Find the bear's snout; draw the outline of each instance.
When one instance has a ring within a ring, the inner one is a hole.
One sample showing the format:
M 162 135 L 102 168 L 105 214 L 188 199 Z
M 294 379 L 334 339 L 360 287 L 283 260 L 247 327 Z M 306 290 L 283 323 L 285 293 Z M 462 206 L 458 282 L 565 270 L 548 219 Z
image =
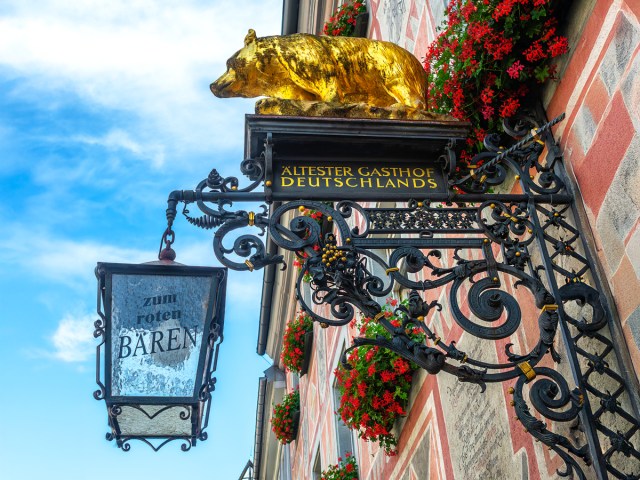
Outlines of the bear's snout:
M 216 96 L 220 98 L 228 98 L 233 93 L 229 91 L 229 87 L 233 84 L 235 80 L 235 76 L 231 72 L 227 71 L 219 78 L 210 85 L 210 89 L 212 93 Z
M 224 82 L 220 82 L 219 80 L 210 84 L 210 89 L 212 93 L 216 96 L 220 98 L 225 98 L 224 91 L 231 83 L 231 81 Z

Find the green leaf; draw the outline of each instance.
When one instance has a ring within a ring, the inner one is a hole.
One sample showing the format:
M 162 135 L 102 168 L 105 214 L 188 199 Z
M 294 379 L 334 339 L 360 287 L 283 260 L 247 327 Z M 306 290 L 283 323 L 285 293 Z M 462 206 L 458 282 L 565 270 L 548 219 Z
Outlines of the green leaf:
M 544 65 L 546 66 L 538 66 L 534 71 L 534 75 L 537 81 L 539 82 L 543 82 L 548 78 L 550 74 L 548 68 L 548 66 Z
M 542 8 L 532 10 L 531 16 L 533 20 L 539 20 L 547 15 L 546 11 L 543 6 Z

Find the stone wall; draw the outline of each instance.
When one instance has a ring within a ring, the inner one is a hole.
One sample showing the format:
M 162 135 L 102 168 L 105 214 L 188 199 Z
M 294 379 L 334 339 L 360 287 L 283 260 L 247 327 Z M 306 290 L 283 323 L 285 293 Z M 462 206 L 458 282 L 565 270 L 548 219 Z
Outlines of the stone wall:
M 567 168 L 576 180 L 577 193 L 586 213 L 583 224 L 595 238 L 594 251 L 602 265 L 602 274 L 613 296 L 623 336 L 628 346 L 635 376 L 640 372 L 640 190 L 640 3 L 636 0 L 577 0 L 572 2 L 567 32 L 572 49 L 563 61 L 560 81 L 548 86 L 544 99 L 549 119 L 565 111 L 568 118 L 556 127 L 554 134 L 562 147 Z M 511 480 L 559 478 L 555 470 L 564 467 L 560 458 L 532 439 L 514 419 L 507 385 L 489 385 L 486 394 L 478 394 L 476 385 L 462 384 L 447 374 L 433 376 L 419 371 L 415 376 L 408 417 L 396 425 L 399 441 L 399 456 L 386 457 L 376 444 L 357 442 L 356 452 L 362 480 L 401 480 L 503 478 Z M 322 329 L 315 325 L 314 354 L 309 373 L 300 382 L 303 416 L 298 440 L 291 444 L 292 478 L 314 478 L 312 471 L 316 453 L 320 451 L 322 469 L 338 461 L 332 395 L 333 373 L 342 344 L 357 333 L 343 328 Z M 447 2 L 443 0 L 368 0 L 370 14 L 369 37 L 401 44 L 421 60 L 443 18 Z M 485 346 L 486 342 L 471 341 L 447 315 L 437 314 L 428 320 L 434 328 L 443 333 L 443 340 L 462 342 L 465 350 L 499 362 L 505 345 Z M 538 335 L 525 328 L 508 339 L 524 352 Z M 563 373 L 571 378 L 565 361 L 561 366 Z M 446 305 L 446 292 L 442 292 L 440 302 Z
M 611 290 L 637 376 L 640 371 L 640 252 L 640 58 L 640 2 L 630 1 L 597 1 L 587 18 L 581 36 L 574 44 L 560 82 L 555 86 L 546 106 L 549 118 L 566 111 L 567 119 L 558 126 L 555 134 L 561 145 L 568 168 L 572 169 L 583 201 L 589 226 L 595 237 L 596 252 Z M 589 2 L 576 2 L 575 8 L 590 8 Z

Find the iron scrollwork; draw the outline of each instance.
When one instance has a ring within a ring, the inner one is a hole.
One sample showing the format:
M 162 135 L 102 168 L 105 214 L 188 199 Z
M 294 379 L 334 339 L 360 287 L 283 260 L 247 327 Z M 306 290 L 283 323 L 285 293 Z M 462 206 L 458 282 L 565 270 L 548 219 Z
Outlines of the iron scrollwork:
M 266 234 L 280 249 L 293 252 L 303 265 L 296 279 L 296 292 L 302 308 L 323 327 L 347 325 L 359 312 L 378 321 L 389 334 L 389 338 L 355 338 L 352 347 L 344 353 L 341 362 L 348 369 L 347 353 L 361 345 L 375 345 L 393 351 L 432 374 L 443 372 L 485 388 L 487 383 L 514 381 L 510 391 L 517 417 L 530 434 L 556 452 L 566 465 L 559 475 L 585 477 L 580 463 L 593 466 L 601 475 L 636 480 L 639 475 L 625 463 L 622 467 L 613 460 L 619 454 L 640 460 L 640 454 L 631 439 L 640 429 L 638 417 L 628 405 L 627 385 L 621 373 L 606 361 L 614 346 L 604 331 L 612 321 L 592 270 L 592 261 L 575 220 L 575 204 L 564 177 L 562 159 L 550 133 L 551 127 L 563 119 L 564 115 L 541 125 L 530 115 L 504 122 L 504 131 L 513 138 L 509 147 L 503 147 L 506 138 L 490 135 L 485 140 L 486 150 L 464 165 L 458 161 L 453 139 L 442 153 L 444 168 L 450 173 L 448 197 L 416 199 L 391 207 L 364 206 L 351 200 L 328 204 L 311 198 L 284 202 L 259 213 L 231 210 L 232 201 L 272 200 L 270 170 L 277 146 L 267 134 L 261 158 L 243 161 L 241 170 L 253 183 L 240 190 L 237 177 L 222 178 L 215 170 L 191 192 L 181 192 L 172 199 L 186 203 L 183 212 L 190 223 L 203 229 L 215 228 L 214 251 L 221 263 L 235 270 L 253 270 L 276 264 L 286 268 L 284 257 L 268 250 L 261 238 Z M 504 361 L 493 363 L 472 357 L 453 342 L 445 343 L 427 319 L 444 306 L 437 300 L 426 301 L 426 296 L 447 288 L 447 310 L 457 324 L 472 337 L 486 341 L 505 341 L 525 323 L 537 324 L 538 338 L 529 352 L 515 352 L 511 343 L 504 345 Z M 396 327 L 383 317 L 379 300 L 397 287 L 410 290 L 408 305 L 395 310 L 402 323 Z M 562 358 L 553 344 L 561 330 L 576 387 L 571 388 L 567 379 L 556 370 L 540 364 L 548 354 L 556 364 Z M 579 422 L 587 439 L 579 446 L 565 436 L 551 431 L 548 422 Z M 245 227 L 258 227 L 259 234 L 238 235 L 230 247 L 223 246 L 223 237 Z M 597 374 L 609 377 L 618 387 L 612 391 L 602 391 L 591 378 Z M 605 424 L 604 413 L 616 415 L 629 424 L 625 432 Z M 315 220 L 298 212 L 308 210 L 320 211 L 330 227 L 324 230 Z M 525 290 L 531 299 L 526 320 L 517 294 Z M 573 313 L 568 304 L 590 307 L 590 320 Z M 417 327 L 425 333 L 425 342 L 415 342 L 406 332 Z M 520 193 L 495 193 L 491 190 L 511 185 L 518 181 Z M 595 354 L 580 344 L 583 338 L 602 346 Z M 186 205 L 195 202 L 203 216 L 191 217 Z M 310 279 L 311 302 L 303 296 L 304 278 Z M 175 204 L 169 204 L 168 217 L 175 216 Z M 611 446 L 602 448 L 599 438 L 607 438 Z M 588 369 L 581 368 L 579 358 L 588 359 Z M 470 314 L 465 314 L 461 304 L 467 304 Z M 229 259 L 231 253 L 245 261 Z M 263 183 L 264 193 L 254 192 Z

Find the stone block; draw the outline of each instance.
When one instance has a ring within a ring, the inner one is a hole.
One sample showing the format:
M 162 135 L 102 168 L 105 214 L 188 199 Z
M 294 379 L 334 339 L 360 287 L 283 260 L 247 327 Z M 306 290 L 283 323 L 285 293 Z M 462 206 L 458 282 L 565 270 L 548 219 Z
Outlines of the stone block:
M 636 55 L 628 72 L 622 83 L 621 88 L 622 96 L 631 118 L 636 131 L 640 131 L 640 55 Z
M 608 267 L 608 274 L 613 275 L 617 269 L 625 252 L 623 240 L 616 229 L 613 217 L 608 209 L 602 208 L 600 214 L 596 221 L 596 228 L 600 237 L 600 241 Z
M 624 321 L 623 319 L 623 330 L 626 341 L 633 364 L 635 367 L 636 375 L 640 382 L 640 306 Z
M 634 232 L 630 237 L 627 243 L 626 248 L 626 252 L 628 257 L 635 272 L 637 277 L 640 278 L 640 226 L 637 226 Z
M 574 122 L 573 131 L 576 138 L 582 148 L 584 154 L 586 154 L 591 146 L 597 127 L 597 125 L 594 119 L 591 111 L 587 105 L 583 104 L 578 111 Z
M 620 13 L 619 20 L 616 27 L 614 37 L 607 50 L 601 64 L 599 71 L 601 77 L 610 96 L 613 94 L 625 70 L 640 39 L 640 31 L 637 25 L 633 24 L 623 13 Z
M 625 237 L 628 235 L 636 220 L 640 214 L 640 136 L 636 135 L 631 142 L 622 160 L 612 183 L 611 190 L 617 188 L 624 191 L 629 197 L 632 203 L 626 206 L 631 211 L 631 218 L 627 220 L 625 228 Z
M 640 139 L 637 135 L 632 141 L 623 158 L 605 197 L 596 222 L 596 227 L 601 237 L 603 247 L 612 274 L 616 270 L 624 252 L 624 245 L 629 234 L 636 223 L 640 214 Z
M 449 3 L 444 0 L 429 0 L 429 4 L 434 21 L 436 27 L 440 26 L 445 19 L 446 9 L 446 4 Z
M 616 272 L 611 281 L 614 299 L 618 312 L 621 318 L 627 318 L 636 308 L 640 306 L 640 297 L 637 292 L 640 290 L 640 283 L 628 257 L 624 255 Z

